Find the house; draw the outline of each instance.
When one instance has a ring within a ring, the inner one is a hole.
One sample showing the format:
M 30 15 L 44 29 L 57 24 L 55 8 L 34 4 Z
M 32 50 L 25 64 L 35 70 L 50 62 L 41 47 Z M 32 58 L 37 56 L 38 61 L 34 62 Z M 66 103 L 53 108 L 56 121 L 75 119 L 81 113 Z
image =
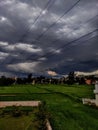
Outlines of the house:
M 92 84 L 92 80 L 90 79 L 86 79 L 85 82 L 87 85 L 91 85 Z

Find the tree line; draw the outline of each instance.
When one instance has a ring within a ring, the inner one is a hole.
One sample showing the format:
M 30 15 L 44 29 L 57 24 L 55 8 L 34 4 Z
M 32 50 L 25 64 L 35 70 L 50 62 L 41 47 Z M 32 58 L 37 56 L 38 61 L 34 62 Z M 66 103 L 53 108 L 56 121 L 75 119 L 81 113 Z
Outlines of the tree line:
M 74 72 L 70 72 L 66 78 L 65 77 L 57 78 L 51 77 L 47 77 L 43 76 L 33 77 L 32 74 L 28 74 L 26 78 L 22 78 L 18 77 L 16 78 L 1 76 L 0 81 L 0 86 L 8 86 L 14 84 L 34 84 L 32 85 L 37 84 L 71 84 L 69 85 L 77 83 L 78 84 L 83 84 L 87 83 L 85 81 L 86 79 L 90 79 L 92 83 L 93 82 L 98 79 L 93 76 L 84 77 L 86 76 L 83 77 L 82 75 L 82 77 L 76 76 Z

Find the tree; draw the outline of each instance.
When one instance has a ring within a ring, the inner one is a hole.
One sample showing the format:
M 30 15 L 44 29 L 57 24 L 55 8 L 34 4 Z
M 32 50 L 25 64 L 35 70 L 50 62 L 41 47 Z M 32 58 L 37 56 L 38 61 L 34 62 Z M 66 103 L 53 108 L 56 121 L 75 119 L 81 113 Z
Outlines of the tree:
M 73 84 L 75 80 L 74 81 L 75 76 L 74 71 L 72 72 L 70 72 L 68 76 L 68 84 Z
M 28 83 L 31 83 L 32 81 L 32 73 L 28 74 Z

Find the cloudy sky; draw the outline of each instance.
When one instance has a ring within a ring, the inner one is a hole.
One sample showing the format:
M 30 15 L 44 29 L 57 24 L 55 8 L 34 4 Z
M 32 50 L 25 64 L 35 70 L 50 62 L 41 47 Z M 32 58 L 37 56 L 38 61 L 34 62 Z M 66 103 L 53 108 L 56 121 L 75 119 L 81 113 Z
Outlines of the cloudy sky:
M 93 71 L 98 70 L 98 0 L 0 0 L 0 75 L 20 75 L 30 73 L 43 73 L 50 68 L 58 73 L 62 74 L 66 74 L 70 71 Z

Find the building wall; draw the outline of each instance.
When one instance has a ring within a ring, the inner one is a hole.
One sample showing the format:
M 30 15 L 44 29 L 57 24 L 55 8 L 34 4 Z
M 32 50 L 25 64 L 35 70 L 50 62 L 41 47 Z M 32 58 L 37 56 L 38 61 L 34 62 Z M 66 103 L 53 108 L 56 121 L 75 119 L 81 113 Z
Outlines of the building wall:
M 91 83 L 91 79 L 86 79 L 85 82 L 87 85 L 91 85 L 92 81 Z

